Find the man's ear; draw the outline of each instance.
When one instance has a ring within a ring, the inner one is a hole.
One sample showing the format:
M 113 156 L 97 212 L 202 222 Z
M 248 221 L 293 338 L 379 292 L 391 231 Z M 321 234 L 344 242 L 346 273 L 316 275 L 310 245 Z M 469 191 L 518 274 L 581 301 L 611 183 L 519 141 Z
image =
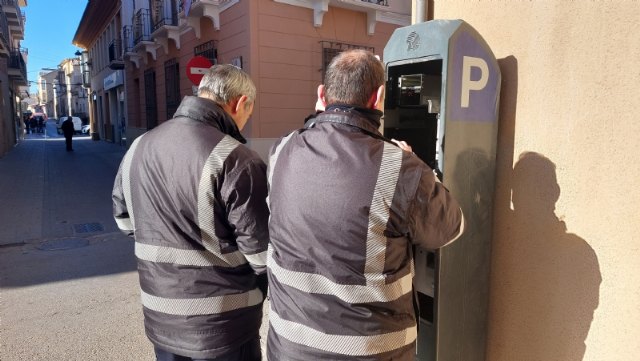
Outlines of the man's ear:
M 375 100 L 373 106 L 373 108 L 383 111 L 384 109 L 385 91 L 385 87 L 386 86 L 382 85 L 377 89 L 375 96 Z
M 371 95 L 367 103 L 367 108 L 370 109 L 375 109 L 383 111 L 384 107 L 384 98 L 385 92 L 384 85 L 382 85 L 374 92 Z
M 246 107 L 248 99 L 249 98 L 245 95 L 240 96 L 240 97 L 233 101 L 232 108 L 232 110 L 233 114 L 237 114 L 239 110 L 244 109 L 246 109 L 243 107 Z
M 318 97 L 315 108 L 316 111 L 324 111 L 326 107 L 325 88 L 323 84 L 320 84 L 317 89 L 317 95 Z

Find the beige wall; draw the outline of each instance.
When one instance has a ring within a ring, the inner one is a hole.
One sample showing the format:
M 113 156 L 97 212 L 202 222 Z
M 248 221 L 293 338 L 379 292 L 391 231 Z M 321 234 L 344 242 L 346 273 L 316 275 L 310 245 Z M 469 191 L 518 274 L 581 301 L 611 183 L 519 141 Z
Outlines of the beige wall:
M 636 163 L 640 155 L 640 122 L 636 113 L 640 105 L 639 80 L 640 39 L 639 2 L 628 0 L 606 2 L 449 0 L 430 4 L 435 18 L 462 18 L 477 29 L 493 50 L 500 63 L 503 78 L 498 153 L 498 160 L 489 334 L 487 361 L 559 360 L 564 361 L 593 360 L 633 361 L 640 356 L 640 249 L 638 230 L 640 224 L 640 166 Z

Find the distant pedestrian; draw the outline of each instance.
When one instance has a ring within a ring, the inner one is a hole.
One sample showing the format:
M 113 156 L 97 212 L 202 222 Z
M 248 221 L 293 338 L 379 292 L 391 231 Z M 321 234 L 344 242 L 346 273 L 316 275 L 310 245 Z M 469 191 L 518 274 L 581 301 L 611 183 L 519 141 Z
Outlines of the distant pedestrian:
M 30 126 L 31 132 L 32 134 L 37 132 L 37 122 L 36 118 L 32 116 L 30 119 Z
M 134 236 L 146 333 L 154 346 L 157 360 L 184 360 L 257 361 L 261 359 L 259 330 L 262 319 L 262 305 L 266 292 L 266 253 L 268 241 L 268 222 L 266 166 L 256 153 L 243 145 L 246 141 L 240 133 L 252 113 L 256 92 L 254 84 L 246 73 L 232 65 L 217 65 L 208 70 L 200 84 L 197 97 L 185 96 L 173 118 L 137 138 L 124 157 L 116 178 L 112 195 L 114 218 L 120 229 Z
M 37 125 L 38 133 L 43 133 L 44 131 L 44 121 L 43 117 L 39 116 L 38 118 L 37 116 Z
M 66 150 L 69 151 L 73 151 L 72 144 L 72 137 L 74 133 L 74 125 L 71 116 L 68 116 L 61 126 L 65 139 L 66 143 Z

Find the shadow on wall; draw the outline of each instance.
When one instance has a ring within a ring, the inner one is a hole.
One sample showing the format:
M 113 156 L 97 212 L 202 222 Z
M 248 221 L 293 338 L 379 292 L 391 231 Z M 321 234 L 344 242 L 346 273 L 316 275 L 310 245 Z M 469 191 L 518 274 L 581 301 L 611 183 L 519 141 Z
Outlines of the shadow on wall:
M 555 206 L 561 194 L 556 175 L 556 165 L 542 154 L 531 152 L 522 153 L 513 168 L 515 120 L 518 84 L 517 79 L 517 60 L 511 56 L 498 60 L 503 76 L 501 97 L 494 213 L 494 239 L 492 256 L 490 315 L 487 360 L 498 361 L 534 361 L 547 360 L 580 361 L 584 358 L 586 340 L 593 318 L 593 313 L 598 306 L 601 277 L 596 254 L 586 241 L 578 236 L 567 232 L 565 223 L 555 215 Z
M 555 205 L 561 193 L 556 177 L 555 164 L 540 154 L 526 151 L 519 158 L 512 173 L 512 211 L 507 223 L 510 228 L 508 240 L 510 257 L 504 260 L 503 269 L 505 273 L 502 294 L 508 304 L 505 309 L 504 342 L 517 353 L 518 360 L 549 360 L 582 361 L 586 348 L 584 342 L 588 334 L 595 310 L 598 306 L 601 277 L 598 261 L 594 251 L 585 240 L 574 234 L 568 233 L 564 222 L 555 215 Z

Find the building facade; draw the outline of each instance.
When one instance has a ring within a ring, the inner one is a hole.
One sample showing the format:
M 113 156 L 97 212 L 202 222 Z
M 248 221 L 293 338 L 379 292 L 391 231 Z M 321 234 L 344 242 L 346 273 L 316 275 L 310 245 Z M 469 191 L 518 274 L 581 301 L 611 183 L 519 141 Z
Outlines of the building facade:
M 40 71 L 38 78 L 38 104 L 42 107 L 43 111 L 49 118 L 53 118 L 58 119 L 59 115 L 54 104 L 56 103 L 55 98 L 54 81 L 58 81 L 57 80 L 58 71 L 48 70 L 50 71 Z
M 68 111 L 68 115 L 80 117 L 84 122 L 88 122 L 88 94 L 82 83 L 81 60 L 78 58 L 69 58 L 62 61 L 59 66 L 60 70 L 60 75 L 56 89 L 61 98 L 65 104 L 65 107 Z
M 257 86 L 258 94 L 252 118 L 243 132 L 249 140 L 249 145 L 264 155 L 274 139 L 299 126 L 306 115 L 314 109 L 317 85 L 321 83 L 323 69 L 337 52 L 351 48 L 367 48 L 380 55 L 388 38 L 395 28 L 410 23 L 411 4 L 403 2 L 337 1 L 228 0 L 220 1 L 206 0 L 186 2 L 174 0 L 126 2 L 122 4 L 122 38 L 124 50 L 128 123 L 127 127 L 128 137 L 132 139 L 172 117 L 182 98 L 194 94 L 194 86 L 187 76 L 187 63 L 196 55 L 204 56 L 212 63 L 230 63 L 238 66 L 250 74 Z
M 27 6 L 27 0 L 1 0 L 0 5 L 0 157 L 7 153 L 21 138 L 24 132 L 24 124 L 22 120 L 24 111 L 21 100 L 28 96 L 28 83 L 26 67 L 28 51 L 20 46 L 20 41 L 24 39 L 24 29 L 26 17 L 22 8 Z
M 81 61 L 79 58 L 69 58 L 61 61 L 57 70 L 41 73 L 38 80 L 38 89 L 39 105 L 45 109 L 49 117 L 58 118 L 71 115 L 81 118 L 84 123 L 88 122 L 88 92 L 83 86 L 82 80 Z
M 94 140 L 102 139 L 113 142 L 126 142 L 126 117 L 124 75 L 124 62 L 122 58 L 122 46 L 120 4 L 120 0 L 106 0 L 98 2 L 89 2 L 86 8 L 73 40 L 75 45 L 85 49 L 81 56 L 82 81 L 89 94 L 89 115 L 91 127 L 91 135 Z

